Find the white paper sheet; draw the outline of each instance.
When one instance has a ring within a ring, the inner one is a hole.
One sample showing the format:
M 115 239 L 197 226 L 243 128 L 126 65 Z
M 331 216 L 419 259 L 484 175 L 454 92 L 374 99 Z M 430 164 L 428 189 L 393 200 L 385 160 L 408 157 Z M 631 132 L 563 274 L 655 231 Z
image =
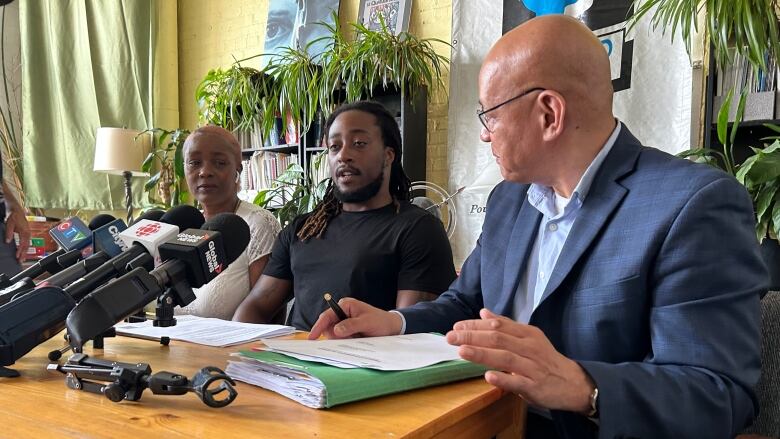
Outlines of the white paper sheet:
M 407 370 L 423 367 L 445 361 L 460 359 L 457 347 L 448 344 L 443 336 L 423 333 L 393 336 L 360 338 L 339 340 L 262 340 L 269 350 L 308 361 L 316 361 L 343 368 L 347 365 L 388 371 Z
M 121 323 L 114 326 L 118 335 L 125 334 L 159 338 L 166 335 L 172 339 L 210 346 L 221 347 L 246 343 L 264 338 L 281 336 L 293 333 L 295 329 L 290 326 L 276 325 L 266 325 L 235 322 L 212 318 L 204 318 L 186 315 L 176 316 L 177 325 L 168 327 L 154 327 L 151 320 L 138 323 Z

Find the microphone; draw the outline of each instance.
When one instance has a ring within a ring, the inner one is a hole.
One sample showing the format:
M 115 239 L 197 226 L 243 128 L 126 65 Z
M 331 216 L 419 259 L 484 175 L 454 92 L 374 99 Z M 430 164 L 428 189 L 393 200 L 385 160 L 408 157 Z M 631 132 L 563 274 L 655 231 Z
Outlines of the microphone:
M 42 286 L 19 298 L 0 306 L 0 366 L 6 366 L 12 364 L 39 344 L 60 332 L 65 326 L 66 317 L 80 299 L 90 290 L 119 274 L 126 273 L 129 263 L 140 255 L 150 257 L 146 249 L 142 244 L 133 244 L 128 250 L 113 258 L 65 289 L 53 286 Z M 192 213 L 193 209 L 202 219 L 202 213 L 188 205 L 191 210 L 183 208 L 176 211 L 171 216 L 180 220 L 187 219 L 183 212 L 187 210 Z M 141 267 L 134 267 L 135 272 L 146 272 Z M 199 218 L 189 218 L 190 222 L 197 222 Z M 5 371 L 0 367 L 0 375 Z M 248 242 L 248 237 L 243 246 Z M 145 304 L 140 304 L 137 309 Z
M 130 226 L 141 220 L 146 219 L 154 221 L 160 221 L 161 217 L 166 213 L 164 210 L 156 209 L 152 209 L 145 212 L 138 217 Z
M 123 251 L 127 250 L 128 246 L 120 239 L 119 234 L 123 231 L 127 229 L 125 222 L 110 215 L 97 215 L 104 217 L 107 221 L 97 227 L 92 227 L 97 217 L 90 223 L 90 229 L 93 230 L 92 235 L 94 254 L 102 251 L 112 257 L 116 256 Z
M 112 258 L 102 265 L 69 285 L 65 290 L 78 301 L 90 291 L 118 275 L 122 275 L 133 268 L 142 266 L 152 269 L 154 260 L 158 258 L 158 247 L 181 230 L 192 224 L 202 225 L 204 221 L 202 213 L 192 206 L 179 205 L 163 215 L 160 222 L 145 219 L 137 222 L 118 235 L 127 246 L 127 250 Z
M 96 230 L 101 227 L 117 219 L 113 216 L 108 214 L 98 214 L 91 219 L 87 227 L 92 231 Z
M 244 250 L 249 243 L 250 235 L 249 227 L 244 220 L 233 214 L 225 213 L 217 215 L 205 223 L 202 229 L 187 229 L 159 247 L 159 251 L 164 262 L 152 271 L 136 268 L 87 295 L 68 314 L 66 321 L 70 346 L 78 353 L 85 342 L 101 334 L 168 290 L 174 290 L 175 305 L 184 306 L 196 298 L 191 288 L 202 286 L 213 279 L 228 267 Z
M 119 238 L 109 238 L 115 229 L 122 229 L 126 228 L 122 220 L 118 220 L 111 215 L 101 214 L 95 216 L 89 223 L 89 227 L 92 231 L 92 241 L 95 247 L 95 253 L 85 259 L 80 260 L 81 252 L 77 250 L 73 250 L 57 258 L 57 261 L 64 269 L 50 276 L 37 285 L 38 287 L 49 286 L 64 287 L 105 263 L 112 257 L 122 252 L 120 248 L 114 241 Z M 36 287 L 30 278 L 25 278 L 0 292 L 0 306 L 30 291 Z M 120 239 L 119 243 L 124 244 Z
M 81 220 L 77 217 L 70 217 L 63 221 L 53 228 L 49 230 L 49 234 L 59 245 L 59 246 L 67 251 L 74 250 L 80 250 L 86 247 L 92 243 L 91 232 L 88 226 Z
M 7 285 L 0 285 L 0 301 L 0 305 L 4 304 L 21 294 L 23 294 L 35 288 L 35 283 L 31 280 L 47 272 L 54 276 L 73 267 L 82 257 L 82 252 L 78 249 L 73 249 L 67 252 L 63 247 L 55 252 L 41 259 L 37 263 L 25 270 L 19 273 L 10 279 Z M 89 222 L 89 229 L 92 230 L 98 229 L 114 219 L 112 215 L 98 214 Z M 53 228 L 56 229 L 70 220 L 66 220 Z

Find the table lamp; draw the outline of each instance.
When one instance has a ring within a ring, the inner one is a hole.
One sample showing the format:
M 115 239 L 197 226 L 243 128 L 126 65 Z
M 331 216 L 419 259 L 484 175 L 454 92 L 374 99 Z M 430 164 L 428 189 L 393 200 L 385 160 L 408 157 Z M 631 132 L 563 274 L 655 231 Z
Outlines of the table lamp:
M 151 147 L 151 141 L 150 134 L 136 130 L 121 128 L 102 127 L 97 129 L 95 153 L 93 171 L 124 176 L 125 200 L 127 212 L 127 223 L 130 224 L 132 220 L 132 205 L 131 176 L 148 176 L 149 174 L 141 171 L 142 164 Z

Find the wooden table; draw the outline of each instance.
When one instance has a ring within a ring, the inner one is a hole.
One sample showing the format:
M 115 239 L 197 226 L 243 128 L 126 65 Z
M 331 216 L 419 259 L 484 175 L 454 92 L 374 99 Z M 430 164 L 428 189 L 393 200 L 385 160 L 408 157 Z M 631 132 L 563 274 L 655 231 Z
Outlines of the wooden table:
M 0 378 L 0 438 L 52 437 L 77 438 L 203 437 L 336 438 L 362 437 L 457 438 L 521 437 L 525 408 L 520 398 L 503 393 L 480 378 L 348 404 L 325 410 L 311 409 L 267 390 L 240 382 L 236 387 L 239 396 L 231 405 L 220 409 L 208 408 L 193 394 L 178 396 L 154 395 L 147 389 L 139 401 L 114 403 L 103 396 L 66 388 L 63 374 L 46 372 L 47 352 L 61 346 L 62 336 L 56 336 L 19 360 L 13 367 L 23 374 L 18 378 Z M 229 354 L 242 347 L 215 348 L 174 341 L 168 347 L 149 341 L 121 337 L 105 339 L 105 351 L 93 350 L 88 343 L 85 354 L 129 363 L 142 362 L 150 364 L 153 372 L 168 371 L 190 376 L 202 367 L 210 365 L 225 369 Z

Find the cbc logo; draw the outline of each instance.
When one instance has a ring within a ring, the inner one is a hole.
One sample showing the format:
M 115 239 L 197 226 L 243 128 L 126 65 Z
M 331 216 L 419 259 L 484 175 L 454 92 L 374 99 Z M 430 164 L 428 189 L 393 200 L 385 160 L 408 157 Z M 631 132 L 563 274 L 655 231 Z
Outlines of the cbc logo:
M 140 237 L 149 236 L 157 233 L 161 228 L 159 224 L 153 223 L 149 223 L 138 228 L 135 232 L 136 236 Z

